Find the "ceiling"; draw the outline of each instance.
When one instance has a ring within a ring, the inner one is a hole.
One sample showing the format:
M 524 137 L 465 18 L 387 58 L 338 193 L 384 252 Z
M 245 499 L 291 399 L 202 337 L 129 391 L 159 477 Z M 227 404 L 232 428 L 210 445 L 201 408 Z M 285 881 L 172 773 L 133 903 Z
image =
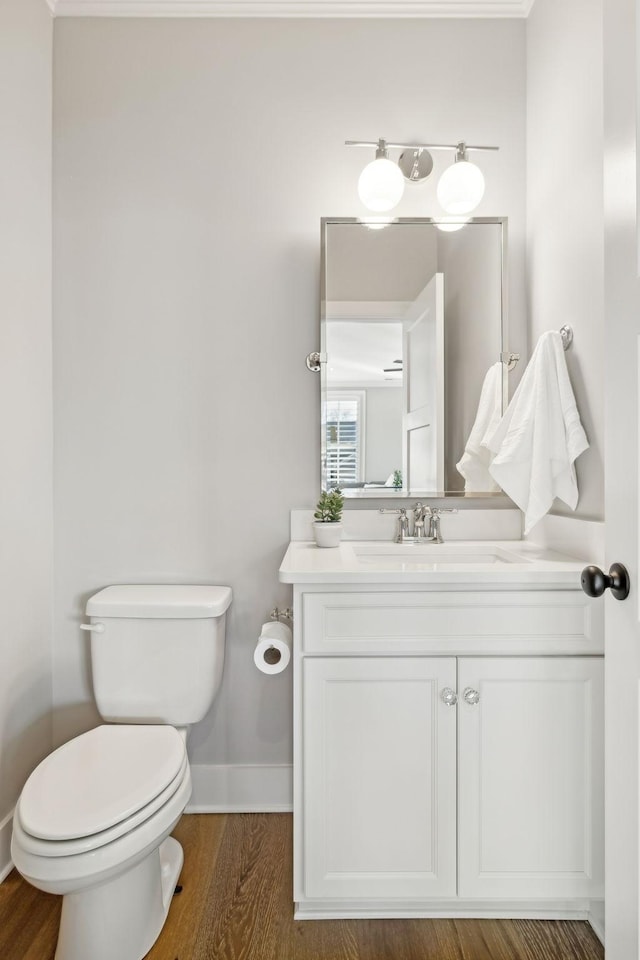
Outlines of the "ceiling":
M 329 390 L 339 384 L 344 388 L 379 387 L 402 387 L 402 373 L 389 373 L 390 369 L 401 368 L 403 351 L 403 323 L 399 320 L 395 322 L 340 321 L 326 323 L 327 383 Z
M 317 17 L 329 18 L 352 17 L 406 18 L 443 17 L 526 17 L 535 0 L 45 0 L 55 16 L 86 17 L 116 16 L 121 17 Z

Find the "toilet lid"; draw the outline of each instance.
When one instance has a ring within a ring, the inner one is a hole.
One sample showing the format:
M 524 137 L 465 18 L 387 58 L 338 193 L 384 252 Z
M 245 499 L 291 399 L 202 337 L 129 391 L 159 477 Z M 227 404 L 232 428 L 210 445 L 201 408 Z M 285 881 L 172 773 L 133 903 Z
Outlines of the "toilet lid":
M 160 725 L 102 725 L 68 742 L 44 759 L 28 779 L 20 798 L 20 816 L 23 829 L 32 836 L 48 840 L 67 840 L 90 836 L 105 830 L 130 817 L 155 798 L 177 777 L 185 758 L 185 742 L 175 727 Z

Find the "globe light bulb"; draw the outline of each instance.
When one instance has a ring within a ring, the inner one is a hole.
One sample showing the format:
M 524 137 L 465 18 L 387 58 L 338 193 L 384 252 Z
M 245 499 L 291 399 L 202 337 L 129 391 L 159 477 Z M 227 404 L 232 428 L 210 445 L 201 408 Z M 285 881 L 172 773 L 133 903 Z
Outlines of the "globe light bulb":
M 450 217 L 445 220 L 439 220 L 436 224 L 437 229 L 444 232 L 455 232 L 463 228 L 468 222 L 469 218 L 463 217 Z
M 376 217 L 372 218 L 368 218 L 366 221 L 362 221 L 367 228 L 371 230 L 381 230 L 387 227 L 391 223 L 393 222 L 393 218 L 389 217 Z
M 369 209 L 375 212 L 385 212 L 391 210 L 399 203 L 404 191 L 404 177 L 398 165 L 384 156 L 379 156 L 365 167 L 359 178 L 358 185 L 358 194 L 363 204 Z
M 463 145 L 459 145 L 455 163 L 444 172 L 438 184 L 437 191 L 438 201 L 444 210 L 453 215 L 460 215 L 469 213 L 477 207 L 483 197 L 485 188 L 485 182 L 483 174 L 477 166 L 466 159 L 466 153 Z

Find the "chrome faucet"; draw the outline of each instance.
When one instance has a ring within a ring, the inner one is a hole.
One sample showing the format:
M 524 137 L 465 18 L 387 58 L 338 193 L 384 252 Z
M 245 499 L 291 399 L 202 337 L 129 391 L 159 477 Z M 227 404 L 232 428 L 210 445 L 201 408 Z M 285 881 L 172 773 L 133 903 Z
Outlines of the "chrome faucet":
M 457 508 L 433 508 L 418 501 L 413 508 L 413 535 L 409 531 L 409 521 L 406 508 L 392 509 L 380 508 L 380 513 L 392 513 L 398 515 L 398 530 L 394 542 L 419 544 L 424 543 L 432 543 L 443 544 L 443 540 L 441 532 L 440 521 L 442 513 L 457 513 Z
M 421 502 L 417 502 L 413 509 L 413 540 L 424 540 L 428 538 L 428 534 L 425 530 L 425 521 L 431 519 L 431 508 L 428 506 L 424 506 Z

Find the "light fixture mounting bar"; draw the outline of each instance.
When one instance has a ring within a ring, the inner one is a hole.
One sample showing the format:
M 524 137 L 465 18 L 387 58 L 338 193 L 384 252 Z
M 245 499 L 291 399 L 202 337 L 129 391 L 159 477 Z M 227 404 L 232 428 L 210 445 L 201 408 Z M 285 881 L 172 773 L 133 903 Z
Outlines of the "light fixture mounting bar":
M 451 150 L 455 151 L 460 147 L 460 142 L 455 144 L 403 143 L 384 141 L 386 149 L 441 150 Z M 344 145 L 371 148 L 378 148 L 380 141 L 357 141 L 347 140 Z M 497 146 L 485 146 L 464 144 L 464 149 L 478 151 L 497 151 L 501 148 Z

